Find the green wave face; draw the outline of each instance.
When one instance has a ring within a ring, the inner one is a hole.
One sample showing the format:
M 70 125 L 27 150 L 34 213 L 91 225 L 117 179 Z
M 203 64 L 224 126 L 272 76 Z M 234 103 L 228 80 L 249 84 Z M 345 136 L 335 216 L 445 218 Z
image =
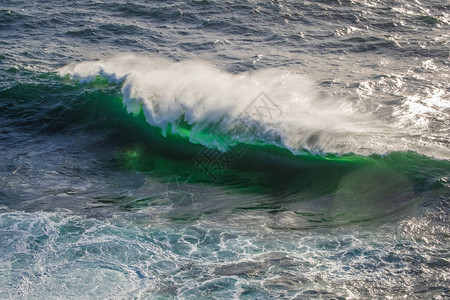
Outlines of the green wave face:
M 113 151 L 114 163 L 126 172 L 135 171 L 148 173 L 157 178 L 176 194 L 180 193 L 194 201 L 206 196 L 209 189 L 220 188 L 233 199 L 228 208 L 236 210 L 260 209 L 270 211 L 293 211 L 313 222 L 352 222 L 378 219 L 410 209 L 434 199 L 449 196 L 450 161 L 437 160 L 411 152 L 401 152 L 384 155 L 361 156 L 353 154 L 341 155 L 311 155 L 306 150 L 296 155 L 285 149 L 259 142 L 252 144 L 237 143 L 229 136 L 218 136 L 207 131 L 192 133 L 192 126 L 181 120 L 176 124 L 177 128 L 168 127 L 163 130 L 149 125 L 142 110 L 138 115 L 128 114 L 123 106 L 119 88 L 100 78 L 89 84 L 78 84 L 66 79 L 59 81 L 51 74 L 45 76 L 40 83 L 20 84 L 0 91 L 2 117 L 14 121 L 13 125 L 17 130 L 31 131 L 41 134 L 60 134 L 69 135 L 76 132 L 90 132 L 99 134 L 98 143 L 102 143 L 107 151 Z M 196 140 L 207 140 L 216 147 L 220 143 L 228 151 L 222 152 L 215 147 L 209 148 L 191 141 L 193 133 Z M 124 204 L 127 209 L 150 205 L 154 202 L 149 200 Z M 235 199 L 254 195 L 256 200 L 239 202 Z M 199 213 L 209 212 L 206 208 Z
M 336 222 L 340 223 L 381 220 L 387 216 L 411 209 L 424 202 L 448 196 L 449 192 L 447 181 L 450 173 L 450 163 L 446 161 L 439 161 L 413 153 L 393 153 L 386 156 L 363 157 L 355 155 L 335 156 L 294 155 L 287 150 L 267 145 L 237 145 L 224 152 L 190 143 L 186 139 L 175 136 L 170 136 L 160 139 L 156 132 L 154 136 L 157 140 L 149 144 L 137 142 L 117 151 L 117 157 L 124 169 L 155 173 L 174 190 L 185 192 L 192 198 L 199 197 L 195 190 L 208 189 L 209 186 L 220 186 L 236 197 L 246 199 L 250 195 L 258 195 L 262 198 L 255 202 L 234 203 L 233 207 L 238 210 L 261 209 L 275 212 L 286 211 L 296 211 L 313 222 Z

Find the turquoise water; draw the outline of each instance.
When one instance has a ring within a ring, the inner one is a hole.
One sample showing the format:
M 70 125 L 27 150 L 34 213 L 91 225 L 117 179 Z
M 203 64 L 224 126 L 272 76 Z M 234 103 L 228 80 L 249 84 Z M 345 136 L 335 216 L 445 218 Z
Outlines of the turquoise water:
M 439 1 L 407 3 L 399 1 L 271 1 L 112 2 L 82 0 L 74 3 L 0 2 L 0 20 L 0 298 L 11 299 L 337 299 L 372 298 L 445 299 L 449 296 L 449 218 L 450 176 L 448 70 L 448 5 Z

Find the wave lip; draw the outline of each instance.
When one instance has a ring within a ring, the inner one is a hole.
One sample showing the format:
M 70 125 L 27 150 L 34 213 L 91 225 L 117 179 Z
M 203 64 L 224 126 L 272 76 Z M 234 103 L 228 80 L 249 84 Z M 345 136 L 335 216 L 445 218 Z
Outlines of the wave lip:
M 434 145 L 421 145 L 409 134 L 391 124 L 383 123 L 371 115 L 361 113 L 356 105 L 344 100 L 319 97 L 316 86 L 308 79 L 294 71 L 284 68 L 275 68 L 235 74 L 224 72 L 204 61 L 192 60 L 176 62 L 161 58 L 150 58 L 130 54 L 112 57 L 104 61 L 90 61 L 68 65 L 58 70 L 61 76 L 68 76 L 82 83 L 93 82 L 98 76 L 106 78 L 111 84 L 118 84 L 122 86 L 123 102 L 129 113 L 138 114 L 142 109 L 149 124 L 160 128 L 164 134 L 169 132 L 187 137 L 194 143 L 198 143 L 224 151 L 239 142 L 254 144 L 262 143 L 287 148 L 296 155 L 305 151 L 316 154 L 332 153 L 337 154 L 355 153 L 361 155 L 382 154 L 401 151 L 413 151 L 430 156 L 441 158 L 450 158 L 450 150 Z

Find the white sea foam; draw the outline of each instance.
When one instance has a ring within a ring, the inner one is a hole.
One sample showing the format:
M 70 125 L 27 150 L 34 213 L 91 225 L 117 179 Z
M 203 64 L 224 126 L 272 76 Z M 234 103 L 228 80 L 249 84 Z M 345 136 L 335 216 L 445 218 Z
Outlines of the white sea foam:
M 92 82 L 98 75 L 107 78 L 110 82 L 122 85 L 123 102 L 129 112 L 137 114 L 142 107 L 149 124 L 162 128 L 164 133 L 170 123 L 172 132 L 184 135 L 188 135 L 191 141 L 224 150 L 237 141 L 252 143 L 259 141 L 287 148 L 296 154 L 304 150 L 314 153 L 334 153 L 338 154 L 351 153 L 369 155 L 374 153 L 383 154 L 394 151 L 415 151 L 428 155 L 443 158 L 450 158 L 450 150 L 434 145 L 424 145 L 417 142 L 404 131 L 397 127 L 378 120 L 372 115 L 361 113 L 355 105 L 345 100 L 321 97 L 315 84 L 294 70 L 287 68 L 275 68 L 235 74 L 222 71 L 209 63 L 202 61 L 188 61 L 176 62 L 161 58 L 149 58 L 130 54 L 109 58 L 103 61 L 93 61 L 71 64 L 58 70 L 61 76 L 70 75 L 70 77 L 81 82 Z M 230 140 L 225 144 L 210 137 L 220 135 L 231 135 Z M 180 129 L 180 122 L 185 122 L 191 126 L 190 132 Z
M 442 272 L 441 264 L 449 264 L 440 254 L 447 249 L 441 235 L 448 234 L 447 226 L 432 223 L 432 216 L 406 218 L 399 224 L 389 222 L 375 232 L 367 226 L 354 233 L 347 233 L 348 228 L 322 231 L 291 230 L 303 222 L 301 215 L 286 211 L 280 215 L 255 211 L 244 214 L 232 214 L 225 218 L 216 212 L 213 218 L 204 218 L 180 227 L 169 220 L 161 226 L 147 214 L 140 220 L 125 213 L 102 220 L 80 216 L 69 211 L 53 212 L 25 212 L 12 210 L 0 214 L 1 257 L 0 294 L 1 299 L 57 299 L 64 298 L 89 299 L 93 298 L 146 299 L 150 297 L 189 299 L 204 295 L 211 299 L 230 299 L 243 291 L 282 299 L 286 294 L 311 295 L 311 291 L 350 298 L 353 294 L 361 298 L 375 298 L 381 294 L 412 294 L 410 282 L 420 281 L 425 285 L 435 283 L 441 290 L 429 292 L 428 298 L 442 290 L 448 280 L 447 272 Z M 429 264 L 410 264 L 411 258 L 421 257 L 427 252 Z M 274 231 L 277 226 L 289 229 Z M 370 268 L 370 272 L 359 272 L 365 268 Z M 392 277 L 394 271 L 401 275 Z

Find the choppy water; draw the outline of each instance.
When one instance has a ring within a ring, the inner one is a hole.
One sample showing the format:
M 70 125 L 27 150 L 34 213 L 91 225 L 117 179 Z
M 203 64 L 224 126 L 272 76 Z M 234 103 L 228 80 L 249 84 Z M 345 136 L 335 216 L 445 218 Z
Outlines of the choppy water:
M 450 296 L 449 211 L 450 188 L 449 5 L 444 1 L 225 1 L 84 1 L 0 1 L 0 297 L 18 299 L 124 299 L 339 299 L 372 298 L 444 299 Z

